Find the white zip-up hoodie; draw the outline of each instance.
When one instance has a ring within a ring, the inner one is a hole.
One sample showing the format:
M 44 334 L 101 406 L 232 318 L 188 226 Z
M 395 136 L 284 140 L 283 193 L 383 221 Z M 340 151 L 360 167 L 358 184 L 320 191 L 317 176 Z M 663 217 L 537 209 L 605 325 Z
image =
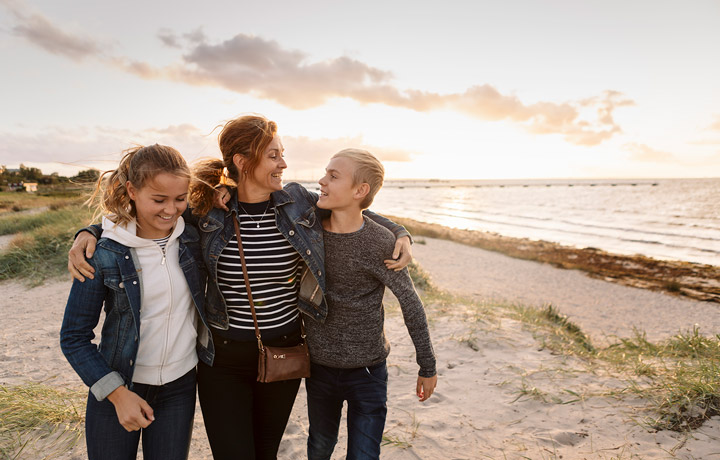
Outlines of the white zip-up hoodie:
M 196 321 L 196 314 L 191 294 L 184 275 L 179 265 L 179 244 L 178 239 L 185 227 L 183 218 L 179 217 L 167 244 L 165 254 L 157 243 L 151 239 L 140 238 L 136 234 L 136 222 L 133 221 L 124 226 L 119 226 L 104 216 L 102 223 L 103 236 L 131 248 L 140 266 L 135 268 L 139 271 L 141 292 L 140 333 L 137 357 L 132 382 L 154 385 L 162 385 L 173 381 L 187 373 L 197 364 L 196 341 L 197 334 Z

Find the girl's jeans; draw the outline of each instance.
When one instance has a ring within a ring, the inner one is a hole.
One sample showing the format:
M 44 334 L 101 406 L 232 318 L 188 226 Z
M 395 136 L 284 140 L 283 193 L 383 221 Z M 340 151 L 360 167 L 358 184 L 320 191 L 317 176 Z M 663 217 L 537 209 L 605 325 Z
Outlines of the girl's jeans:
M 108 400 L 98 401 L 91 392 L 88 397 L 86 413 L 86 438 L 89 460 L 131 460 L 136 458 L 140 439 L 142 438 L 143 458 L 147 460 L 185 460 L 188 456 L 193 425 L 196 400 L 196 370 L 194 368 L 183 376 L 167 384 L 159 386 L 134 383 L 132 390 L 145 400 L 152 408 L 155 419 L 148 427 L 137 431 L 129 432 L 124 429 L 118 420 L 114 405 Z

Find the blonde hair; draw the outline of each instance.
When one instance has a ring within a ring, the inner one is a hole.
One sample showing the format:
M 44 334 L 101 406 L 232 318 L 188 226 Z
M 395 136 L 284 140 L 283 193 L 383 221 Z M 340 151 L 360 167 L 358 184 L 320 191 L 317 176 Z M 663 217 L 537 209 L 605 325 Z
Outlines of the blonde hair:
M 218 137 L 218 143 L 222 156 L 222 160 L 217 159 L 203 160 L 193 164 L 193 178 L 190 186 L 189 203 L 193 209 L 193 213 L 199 215 L 205 215 L 213 208 L 214 188 L 218 185 L 235 185 L 241 180 L 241 176 L 252 173 L 261 161 L 262 155 L 277 133 L 277 124 L 261 115 L 245 115 L 227 122 L 223 127 Z M 238 171 L 233 159 L 236 154 L 242 155 L 246 159 L 242 173 Z
M 107 214 L 117 225 L 123 225 L 133 220 L 136 216 L 135 202 L 130 198 L 126 184 L 128 180 L 136 189 L 140 189 L 150 180 L 161 173 L 167 173 L 180 177 L 190 179 L 191 172 L 185 160 L 177 150 L 168 146 L 156 144 L 149 146 L 140 146 L 125 150 L 123 156 L 117 169 L 106 171 L 99 177 L 93 193 L 85 204 L 96 207 L 93 221 L 101 215 Z
M 361 209 L 367 209 L 372 203 L 377 192 L 381 189 L 384 179 L 384 168 L 381 162 L 373 155 L 369 152 L 365 150 L 353 148 L 348 148 L 337 153 L 331 158 L 349 158 L 355 165 L 355 170 L 353 176 L 353 185 L 359 185 L 366 182 L 370 188 L 369 192 L 360 204 Z

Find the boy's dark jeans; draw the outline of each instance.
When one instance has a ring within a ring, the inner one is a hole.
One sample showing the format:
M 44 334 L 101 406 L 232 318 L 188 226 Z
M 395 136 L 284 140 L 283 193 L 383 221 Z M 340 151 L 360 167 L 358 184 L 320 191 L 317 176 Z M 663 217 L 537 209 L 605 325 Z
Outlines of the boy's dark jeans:
M 370 367 L 347 369 L 332 368 L 312 363 L 311 377 L 306 380 L 309 422 L 310 426 L 307 451 L 309 460 L 321 460 L 330 459 L 337 441 L 343 401 L 348 402 L 347 419 L 348 437 L 347 460 L 370 459 L 379 459 L 380 449 L 387 411 L 387 386 L 388 374 L 385 360 Z

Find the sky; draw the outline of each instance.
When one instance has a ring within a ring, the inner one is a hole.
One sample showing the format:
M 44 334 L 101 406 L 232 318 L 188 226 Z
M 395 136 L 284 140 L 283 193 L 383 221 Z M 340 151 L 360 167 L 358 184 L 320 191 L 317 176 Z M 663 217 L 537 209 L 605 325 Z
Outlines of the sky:
M 287 179 L 318 180 L 330 156 L 345 147 L 368 148 L 385 162 L 387 179 L 662 178 L 720 177 L 720 1 L 539 1 L 372 0 L 356 1 L 258 1 L 136 0 L 114 1 L 0 0 L 0 105 L 0 164 L 13 168 L 23 164 L 66 175 L 88 168 L 113 169 L 125 148 L 158 142 L 177 148 L 190 161 L 219 154 L 217 143 L 218 127 L 234 117 L 257 112 L 277 122 L 286 151 Z

